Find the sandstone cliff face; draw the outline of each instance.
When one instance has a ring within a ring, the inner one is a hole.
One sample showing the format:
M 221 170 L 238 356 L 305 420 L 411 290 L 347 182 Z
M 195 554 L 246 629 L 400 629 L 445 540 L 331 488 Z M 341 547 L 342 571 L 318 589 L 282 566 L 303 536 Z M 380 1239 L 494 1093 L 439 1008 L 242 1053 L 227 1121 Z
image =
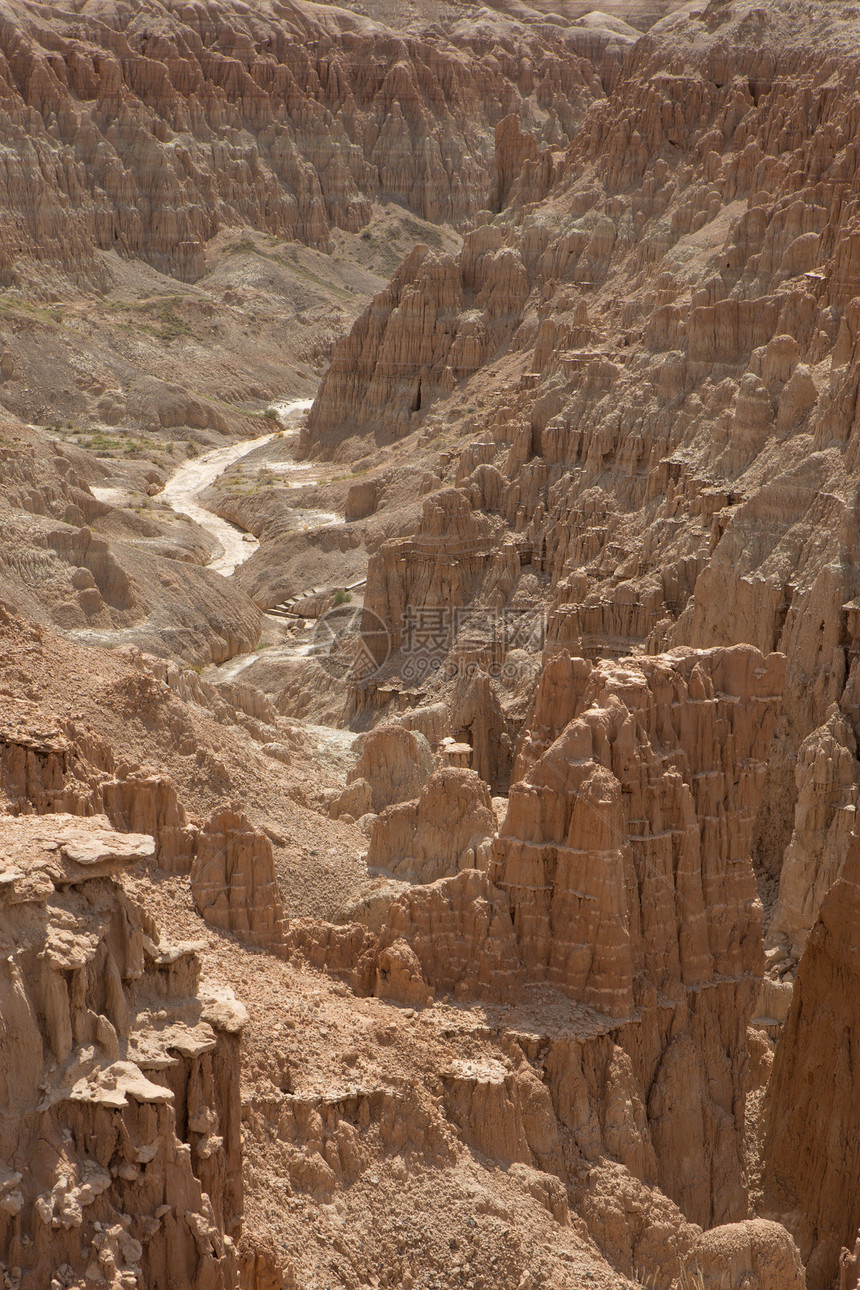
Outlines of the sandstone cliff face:
M 386 724 L 375 728 L 362 738 L 359 759 L 348 775 L 347 804 L 354 805 L 349 799 L 349 794 L 366 785 L 364 792 L 369 799 L 367 810 L 378 812 L 389 806 L 416 798 L 435 769 L 435 762 L 425 736 L 395 724 Z
M 766 659 L 749 646 L 731 650 L 693 651 L 595 666 L 562 653 L 546 666 L 536 697 L 534 713 L 520 753 L 507 816 L 496 841 L 489 876 L 509 890 L 517 933 L 529 970 L 615 1017 L 627 1017 L 636 1003 L 636 981 L 643 973 L 667 999 L 716 977 L 742 979 L 761 971 L 761 917 L 749 857 L 775 710 L 782 687 L 784 661 L 776 655 Z
M 129 19 L 121 9 L 103 6 L 95 13 L 48 13 L 40 4 L 18 4 L 3 26 L 0 56 L 4 132 L 15 144 L 0 175 L 5 215 L 0 236 L 0 273 L 7 284 L 15 281 L 26 258 L 97 285 L 105 281 L 104 250 L 137 257 L 190 281 L 204 272 L 204 245 L 219 228 L 240 223 L 327 249 L 332 227 L 358 231 L 368 220 L 373 200 L 397 201 L 431 221 L 465 223 L 486 203 L 495 123 L 508 113 L 521 114 L 527 126 L 562 143 L 572 135 L 586 104 L 603 91 L 593 65 L 515 21 L 507 24 L 508 39 L 493 60 L 479 60 L 479 35 L 465 22 L 449 40 L 438 30 L 406 37 L 339 9 L 322 9 L 300 2 L 247 8 L 223 2 L 182 9 L 147 2 Z
M 213 816 L 198 835 L 196 850 L 190 873 L 190 886 L 198 909 L 206 921 L 212 925 L 238 934 L 240 938 L 274 951 L 281 947 L 286 927 L 280 893 L 275 876 L 271 844 L 265 835 L 253 827 L 243 814 L 225 809 Z
M 854 834 L 842 873 L 825 898 L 801 960 L 789 1015 L 777 1048 L 773 1072 L 767 1091 L 765 1162 L 765 1202 L 768 1212 L 784 1223 L 793 1234 L 805 1260 L 810 1290 L 825 1290 L 837 1277 L 841 1248 L 854 1246 L 860 1215 L 855 1156 L 859 1107 L 853 1068 L 854 1023 L 860 967 L 856 945 L 856 926 L 860 896 L 860 840 Z
M 504 892 L 490 884 L 485 874 L 467 869 L 457 876 L 441 880 L 428 887 L 417 886 L 393 903 L 379 941 L 374 990 L 381 997 L 405 1003 L 426 1004 L 433 989 L 450 992 L 462 998 L 516 998 L 524 978 L 523 965 L 511 923 L 509 905 Z
M 339 346 L 310 416 L 311 441 L 322 451 L 344 451 L 355 434 L 444 447 L 427 485 L 427 510 L 414 536 L 384 543 L 369 565 L 368 601 L 397 641 L 404 606 L 469 605 L 479 612 L 529 599 L 547 608 L 549 641 L 590 659 L 681 646 L 709 647 L 744 642 L 788 657 L 784 702 L 775 729 L 754 846 L 757 866 L 774 884 L 787 858 L 786 888 L 774 934 L 787 951 L 801 948 L 826 885 L 839 869 L 858 769 L 853 743 L 858 729 L 857 658 L 860 531 L 856 514 L 857 216 L 847 196 L 858 166 L 849 121 L 857 107 L 853 56 L 860 38 L 854 17 L 841 10 L 832 29 L 800 5 L 771 11 L 740 3 L 679 11 L 634 46 L 605 99 L 595 100 L 568 148 L 535 152 L 513 124 L 500 123 L 494 173 L 504 209 L 469 234 L 456 257 L 416 250 Z M 424 550 L 434 505 L 447 516 L 432 563 Z M 385 678 L 391 692 L 410 685 L 397 658 Z M 812 782 L 795 778 L 796 760 L 811 768 L 814 748 L 822 749 Z M 459 570 L 440 591 L 447 545 Z M 813 899 L 791 890 L 799 862 Z M 835 80 L 825 93 L 820 74 L 825 63 Z M 441 434 L 462 434 L 453 449 Z
M 499 230 L 487 224 L 467 234 L 461 257 L 433 256 L 425 245 L 418 245 L 397 271 L 388 288 L 376 297 L 350 333 L 337 347 L 308 421 L 307 443 L 322 445 L 335 429 L 340 436 L 374 431 L 381 437 L 402 437 L 417 425 L 421 413 L 510 342 L 531 288 L 520 250 L 506 246 Z M 451 326 L 452 317 L 461 323 L 456 329 Z
M 746 1207 L 743 1127 L 746 1033 L 764 967 L 761 919 L 750 855 L 773 723 L 784 674 L 784 659 L 748 648 L 685 651 L 595 666 L 562 652 L 546 665 L 518 760 L 507 816 L 494 841 L 488 875 L 467 872 L 396 900 L 380 937 L 376 991 L 384 997 L 421 1004 L 428 986 L 464 997 L 514 1000 L 528 982 L 549 982 L 601 1018 L 598 1049 L 590 1035 L 551 1049 L 546 1064 L 557 1113 L 589 1160 L 609 1153 L 648 1186 L 658 1185 L 690 1219 L 705 1226 L 745 1217 Z M 607 1044 L 624 1071 L 626 1094 L 640 1108 L 634 1122 L 613 1137 L 604 1084 L 587 1073 Z
M 433 774 L 423 787 L 417 800 L 389 807 L 373 823 L 367 860 L 370 867 L 381 869 L 398 877 L 420 882 L 432 882 L 462 870 L 485 867 L 489 856 L 489 841 L 496 828 L 489 789 L 473 770 L 444 768 Z
M 0 1083 L 0 1136 L 3 1144 L 0 1219 L 0 1266 L 19 1290 L 47 1286 L 60 1268 L 68 1284 L 165 1285 L 176 1279 L 199 1290 L 238 1286 L 234 1241 L 241 1227 L 242 1195 L 239 1091 L 239 1035 L 247 1015 L 230 996 L 209 994 L 201 984 L 194 946 L 162 946 L 156 926 L 124 893 L 117 879 L 123 868 L 153 853 L 152 840 L 144 835 L 115 833 L 105 817 L 3 817 L 0 916 L 4 957 Z
M 406 649 L 403 665 L 405 680 L 419 684 L 433 679 L 433 674 L 440 671 L 455 641 L 458 627 L 457 613 L 472 602 L 491 568 L 510 561 L 511 551 L 497 551 L 494 528 L 483 516 L 473 514 L 461 490 L 447 489 L 433 494 L 424 501 L 420 524 L 414 536 L 387 542 L 370 558 L 364 608 L 387 626 L 385 648 L 393 654 Z
M 841 873 L 853 834 L 858 796 L 856 745 L 852 724 L 835 709 L 826 724 L 813 732 L 801 746 L 796 772 L 797 794 L 794 830 L 784 859 L 778 895 L 767 937 L 768 946 L 795 961 L 800 958 L 826 895 Z

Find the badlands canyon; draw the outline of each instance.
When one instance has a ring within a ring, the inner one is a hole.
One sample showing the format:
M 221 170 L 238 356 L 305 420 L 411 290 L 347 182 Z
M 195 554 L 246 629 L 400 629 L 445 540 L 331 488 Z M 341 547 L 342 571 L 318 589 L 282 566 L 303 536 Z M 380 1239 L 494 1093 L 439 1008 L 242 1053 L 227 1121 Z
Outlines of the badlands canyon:
M 832 0 L 487 0 L 0 0 L 0 1278 L 3 1290 L 852 1290 L 860 1286 L 860 822 L 860 7 Z

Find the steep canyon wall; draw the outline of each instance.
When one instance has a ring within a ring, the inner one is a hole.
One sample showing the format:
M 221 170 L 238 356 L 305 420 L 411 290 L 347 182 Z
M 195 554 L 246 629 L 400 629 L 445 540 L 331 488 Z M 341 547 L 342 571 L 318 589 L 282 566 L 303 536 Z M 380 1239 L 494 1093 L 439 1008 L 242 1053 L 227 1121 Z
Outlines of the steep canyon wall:
M 104 284 L 105 270 L 99 253 L 114 250 L 191 281 L 203 273 L 207 242 L 220 227 L 245 225 L 330 250 L 332 229 L 359 230 L 367 223 L 373 201 L 397 202 L 429 220 L 467 226 L 488 201 L 495 123 L 512 111 L 538 136 L 564 142 L 571 137 L 589 103 L 604 92 L 595 65 L 561 46 L 554 28 L 500 20 L 504 33 L 489 56 L 485 36 L 467 21 L 450 29 L 403 35 L 345 10 L 295 3 L 254 5 L 253 10 L 220 3 L 186 6 L 149 0 L 129 14 L 106 6 L 65 13 L 29 2 L 7 7 L 0 25 L 0 124 L 10 144 L 0 175 L 4 214 L 0 228 L 0 282 L 14 284 L 27 260 L 42 265 L 40 277 L 59 270 L 79 283 Z

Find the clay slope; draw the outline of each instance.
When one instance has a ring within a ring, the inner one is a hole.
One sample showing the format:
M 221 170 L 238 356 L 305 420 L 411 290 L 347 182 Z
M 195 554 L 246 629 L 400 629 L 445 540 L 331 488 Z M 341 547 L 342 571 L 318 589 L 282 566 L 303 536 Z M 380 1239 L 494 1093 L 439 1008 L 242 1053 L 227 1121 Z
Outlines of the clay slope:
M 0 125 L 11 145 L 0 178 L 4 214 L 0 232 L 0 276 L 6 285 L 19 281 L 25 261 L 38 261 L 41 275 L 61 270 L 79 283 L 103 284 L 101 251 L 116 250 L 190 281 L 203 273 L 205 243 L 223 226 L 244 225 L 327 249 L 332 227 L 356 232 L 368 222 L 374 200 L 397 202 L 430 220 L 465 225 L 487 201 L 493 127 L 511 111 L 539 136 L 563 144 L 576 129 L 588 104 L 603 91 L 594 65 L 565 51 L 555 27 L 499 19 L 492 29 L 492 57 L 486 34 L 467 21 L 409 37 L 342 10 L 298 3 L 240 6 L 220 2 L 190 7 L 150 0 L 129 14 L 114 5 L 86 6 L 77 13 L 34 2 L 4 6 L 0 28 Z
M 6 604 L 31 618 L 64 630 L 82 642 L 100 637 L 116 645 L 130 644 L 195 663 L 218 661 L 254 647 L 259 638 L 261 619 L 255 603 L 217 574 L 198 566 L 209 554 L 186 524 L 169 524 L 166 529 L 146 516 L 99 500 L 89 486 L 108 472 L 90 454 L 8 420 L 0 425 L 0 591 Z

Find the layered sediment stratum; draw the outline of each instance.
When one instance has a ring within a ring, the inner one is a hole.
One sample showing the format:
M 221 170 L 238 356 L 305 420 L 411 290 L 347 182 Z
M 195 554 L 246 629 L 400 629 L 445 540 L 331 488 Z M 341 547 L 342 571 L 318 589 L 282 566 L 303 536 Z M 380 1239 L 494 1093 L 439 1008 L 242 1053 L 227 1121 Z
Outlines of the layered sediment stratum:
M 463 441 L 443 449 L 424 481 L 425 515 L 414 537 L 384 544 L 370 562 L 367 601 L 399 647 L 404 608 L 546 608 L 550 642 L 592 658 L 683 645 L 706 647 L 743 642 L 786 653 L 788 673 L 754 845 L 760 868 L 776 881 L 793 835 L 818 834 L 811 851 L 797 844 L 789 860 L 803 885 L 823 889 L 843 863 L 848 831 L 839 824 L 855 784 L 857 547 L 855 433 L 857 295 L 855 210 L 849 195 L 858 167 L 851 124 L 857 103 L 852 50 L 860 44 L 855 18 L 790 4 L 764 9 L 742 4 L 689 8 L 659 23 L 629 54 L 609 95 L 593 105 L 568 148 L 523 143 L 516 120 L 498 126 L 496 168 L 516 170 L 499 214 L 468 233 L 458 256 L 417 248 L 336 349 L 309 420 L 309 447 L 343 454 L 355 438 L 430 444 L 452 423 Z M 794 962 L 821 900 L 784 892 L 773 942 Z M 837 791 L 821 755 L 817 774 L 795 782 L 795 761 L 829 742 L 839 768 Z
M 859 1200 L 854 1153 L 860 1114 L 852 1068 L 859 966 L 855 933 L 860 895 L 860 838 L 855 834 L 841 875 L 826 896 L 802 957 L 791 1007 L 777 1051 L 767 1095 L 765 1157 L 765 1203 L 769 1211 L 790 1229 L 805 1260 L 809 1290 L 822 1290 L 836 1281 L 843 1247 L 855 1248 Z M 857 1267 L 845 1249 L 844 1286 L 855 1287 Z
M 408 945 L 414 964 L 382 962 L 384 993 L 421 1001 L 419 982 L 469 998 L 512 1000 L 529 982 L 547 982 L 604 1017 L 602 1025 L 623 1052 L 642 1112 L 636 1169 L 629 1162 L 630 1142 L 619 1157 L 645 1182 L 658 1184 L 691 1220 L 707 1227 L 746 1216 L 743 1120 L 747 1028 L 764 970 L 761 914 L 750 857 L 751 840 L 765 776 L 765 758 L 781 693 L 785 660 L 740 646 L 730 650 L 690 651 L 595 666 L 562 653 L 545 668 L 518 762 L 506 817 L 494 839 L 487 874 L 464 874 L 399 899 L 380 938 L 384 951 Z M 559 1053 L 559 1077 L 574 1078 Z

